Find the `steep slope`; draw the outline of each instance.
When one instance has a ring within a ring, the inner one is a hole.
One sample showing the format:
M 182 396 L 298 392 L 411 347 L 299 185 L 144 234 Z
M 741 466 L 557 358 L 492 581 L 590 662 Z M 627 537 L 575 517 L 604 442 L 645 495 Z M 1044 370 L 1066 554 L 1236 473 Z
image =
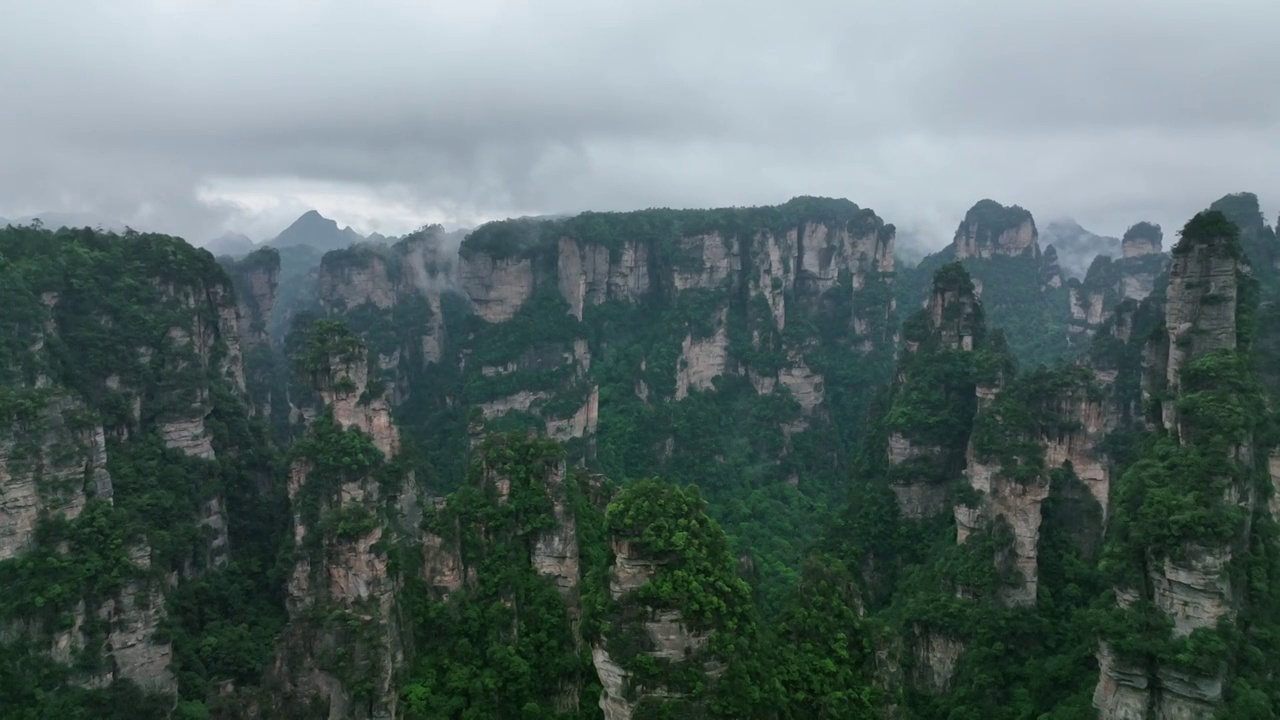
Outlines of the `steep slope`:
M 237 300 L 238 330 L 242 352 L 247 392 L 254 410 L 259 417 L 270 418 L 275 422 L 273 413 L 283 409 L 273 403 L 273 397 L 280 392 L 281 370 L 270 333 L 270 323 L 279 289 L 280 267 L 280 252 L 273 248 L 261 248 L 238 260 L 223 257 L 218 260 L 231 279 Z
M 586 459 L 610 477 L 638 477 L 658 472 L 677 482 L 696 482 L 707 494 L 711 510 L 740 544 L 762 555 L 770 578 L 785 566 L 798 567 L 798 533 L 812 533 L 814 512 L 841 487 L 842 470 L 852 453 L 870 388 L 887 376 L 893 349 L 893 227 L 848 201 L 799 198 L 778 207 L 581 215 L 560 221 L 510 221 L 481 226 L 462 245 L 459 284 L 475 311 L 457 324 L 443 365 L 455 372 L 445 409 L 431 424 L 455 437 L 469 407 L 478 407 L 491 430 L 535 429 L 566 442 L 572 457 Z M 756 518 L 775 517 L 776 526 L 765 532 Z
M 599 704 L 606 720 L 627 720 L 644 717 L 741 717 L 752 710 L 749 697 L 737 693 L 753 684 L 747 670 L 755 645 L 755 621 L 748 584 L 736 576 L 736 564 L 723 533 L 704 512 L 705 506 L 695 488 L 685 489 L 650 479 L 629 486 L 609 507 L 606 519 L 614 557 L 608 573 L 608 596 L 597 599 L 592 623 L 598 632 L 592 643 L 592 659 L 604 689 Z
M 286 589 L 290 621 L 280 639 L 270 681 L 284 710 L 319 706 L 332 718 L 399 717 L 399 686 L 412 646 L 407 646 L 401 624 L 407 599 L 399 592 L 404 582 L 391 558 L 408 552 L 417 539 L 422 503 L 413 471 L 399 454 L 400 436 L 391 419 L 388 402 L 370 379 L 368 351 L 343 324 L 322 320 L 310 328 L 303 364 L 323 405 L 292 452 L 288 492 L 293 516 L 293 561 Z
M 1116 370 L 1095 370 L 1087 364 L 1015 373 L 1013 359 L 999 332 L 992 331 L 973 282 L 959 262 L 938 270 L 927 307 L 904 324 L 905 352 L 857 471 L 849 507 L 827 544 L 839 563 L 855 571 L 869 627 L 880 627 L 873 666 L 884 712 L 925 718 L 946 717 L 956 708 L 990 717 L 1022 717 L 1062 706 L 1086 707 L 1091 686 L 1088 600 L 1103 589 L 1099 575 L 1088 566 L 1099 548 L 1108 507 L 1110 471 L 1103 443 L 1108 432 Z M 850 654 L 851 671 L 866 664 L 865 656 Z M 844 603 L 833 582 L 828 604 Z
M 588 578 L 601 578 L 607 546 L 603 532 L 603 504 L 610 500 L 611 486 L 603 479 L 566 466 L 563 446 L 544 438 L 497 435 L 480 440 L 471 456 L 466 484 L 437 504 L 426 523 L 419 580 L 427 597 L 416 606 L 412 621 L 422 648 L 405 693 L 410 714 L 415 717 L 451 716 L 463 708 L 491 717 L 537 716 L 594 717 L 600 688 L 583 633 L 583 608 Z
M 241 658 L 215 658 L 195 640 L 205 622 L 192 615 L 191 595 L 215 584 L 263 579 L 240 562 L 270 560 L 276 518 L 271 485 L 274 462 L 261 429 L 246 421 L 239 313 L 231 283 L 210 255 L 167 236 L 10 228 L 0 233 L 0 265 L 7 325 L 0 364 L 0 413 L 5 419 L 0 445 L 0 580 L 8 590 L 0 608 L 0 643 L 4 643 L 0 705 L 31 708 L 61 716 L 113 697 L 136 697 L 138 717 L 165 717 L 174 697 L 203 698 L 208 682 L 243 678 L 263 646 L 245 642 Z M 269 593 L 258 604 L 257 626 L 271 628 L 274 613 Z M 170 696 L 152 703 L 137 692 Z
M 1274 491 L 1267 473 L 1266 408 L 1246 346 L 1251 333 L 1256 284 L 1248 275 L 1236 227 L 1217 211 L 1207 211 L 1187 223 L 1174 250 L 1163 324 L 1149 340 L 1144 396 L 1157 405 L 1145 450 L 1121 477 L 1107 550 L 1116 606 L 1106 627 L 1098 656 L 1101 671 L 1093 702 L 1103 718 L 1213 717 L 1234 694 L 1232 683 L 1247 682 L 1248 653 L 1259 652 L 1257 638 L 1236 635 L 1236 628 L 1254 623 L 1252 602 L 1274 603 L 1263 569 L 1274 565 L 1274 520 L 1258 500 Z

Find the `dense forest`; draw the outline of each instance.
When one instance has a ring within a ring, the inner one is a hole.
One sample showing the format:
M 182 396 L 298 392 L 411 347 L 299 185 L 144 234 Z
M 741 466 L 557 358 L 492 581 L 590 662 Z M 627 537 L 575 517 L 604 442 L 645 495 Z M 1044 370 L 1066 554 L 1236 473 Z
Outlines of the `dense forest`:
M 488 223 L 451 248 L 439 227 L 323 253 L 299 244 L 219 259 L 172 236 L 30 226 L 0 229 L 0 689 L 0 718 L 228 719 L 661 718 L 1050 718 L 1269 718 L 1280 715 L 1280 495 L 1280 442 L 1273 396 L 1280 388 L 1280 244 L 1251 193 L 1225 196 L 1189 220 L 1166 251 L 1161 227 L 1138 221 L 1123 235 L 1119 257 L 1097 256 L 1083 278 L 1066 278 L 1027 210 L 982 199 L 963 217 L 949 246 L 908 268 L 894 259 L 895 226 L 847 200 L 802 197 L 774 207 L 600 213 Z

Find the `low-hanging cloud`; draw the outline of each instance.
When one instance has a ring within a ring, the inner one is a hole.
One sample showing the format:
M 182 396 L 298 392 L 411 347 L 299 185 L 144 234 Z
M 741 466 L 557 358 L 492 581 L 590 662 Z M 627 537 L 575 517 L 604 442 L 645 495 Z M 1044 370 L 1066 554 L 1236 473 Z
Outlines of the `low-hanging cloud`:
M 445 2 L 85 0 L 70 14 L 59 2 L 3 4 L 0 13 L 0 98 L 0 215 L 15 217 L 47 210 L 88 211 L 202 240 L 230 228 L 268 237 L 310 206 L 366 232 L 401 233 L 427 221 L 463 226 L 494 217 L 597 209 L 775 203 L 797 194 L 843 195 L 907 229 L 927 247 L 944 243 L 968 206 L 983 196 L 1025 206 L 1041 220 L 1070 215 L 1095 232 L 1116 235 L 1141 218 L 1174 228 L 1219 195 L 1247 188 L 1258 192 L 1271 219 L 1280 199 L 1280 41 L 1280 5 L 1271 0 L 1226 0 L 1216 3 L 1084 0 L 1070 3 L 912 1 L 895 3 L 566 0 Z

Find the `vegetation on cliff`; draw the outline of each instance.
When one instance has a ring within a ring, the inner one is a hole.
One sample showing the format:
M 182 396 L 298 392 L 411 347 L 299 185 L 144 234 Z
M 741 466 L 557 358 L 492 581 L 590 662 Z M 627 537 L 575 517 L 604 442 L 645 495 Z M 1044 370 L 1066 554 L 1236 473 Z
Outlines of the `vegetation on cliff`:
M 1229 195 L 1184 228 L 1174 259 L 1194 254 L 1245 261 L 1229 289 L 1191 281 L 1205 308 L 1238 298 L 1228 346 L 1210 348 L 1190 312 L 1183 327 L 1164 327 L 1169 296 L 1161 279 L 1143 301 L 1123 298 L 1124 263 L 1143 262 L 1154 279 L 1160 257 L 1096 260 L 1082 284 L 1053 284 L 1040 252 L 940 252 L 909 273 L 883 273 L 867 256 L 824 277 L 811 269 L 839 248 L 821 245 L 831 231 L 870 240 L 877 249 L 894 231 L 871 212 L 846 201 L 807 197 L 769 208 L 588 213 L 568 219 L 503 221 L 477 229 L 461 253 L 499 263 L 528 263 L 529 289 L 504 321 L 478 313 L 447 264 L 410 268 L 404 248 L 351 248 L 297 263 L 269 248 L 221 268 L 211 256 L 165 236 L 12 228 L 0 232 L 0 714 L 17 717 L 243 718 L 254 713 L 428 718 L 611 718 L 610 702 L 629 706 L 636 718 L 1093 718 L 1101 658 L 1134 670 L 1158 693 L 1172 676 L 1211 690 L 1217 713 L 1240 718 L 1271 717 L 1280 706 L 1280 533 L 1272 509 L 1279 335 L 1273 235 L 1252 197 Z M 1170 570 L 1223 556 L 1225 610 L 1216 621 L 1191 628 L 1159 585 Z M 1025 209 L 981 201 L 968 213 L 956 243 L 1024 243 Z M 379 303 L 307 296 L 307 271 L 354 277 L 380 263 Z M 1067 345 L 1070 289 L 1103 294 L 1105 311 L 1089 342 Z M 572 300 L 577 278 L 561 275 L 561 252 L 613 267 Z M 271 315 L 246 297 L 250 272 L 280 272 Z M 825 258 L 803 270 L 780 248 L 808 234 Z M 245 307 L 267 343 L 251 351 L 236 346 Z M 113 654 L 127 646 L 155 650 L 133 671 Z M 1159 239 L 1159 227 L 1139 224 L 1125 238 Z M 1172 375 L 1170 347 L 1187 355 Z

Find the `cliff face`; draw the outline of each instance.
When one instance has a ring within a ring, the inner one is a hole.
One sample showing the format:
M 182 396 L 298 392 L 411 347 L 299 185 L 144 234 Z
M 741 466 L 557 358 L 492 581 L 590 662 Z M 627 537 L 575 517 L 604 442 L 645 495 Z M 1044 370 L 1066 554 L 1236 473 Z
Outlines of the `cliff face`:
M 363 338 L 377 363 L 370 363 L 369 372 L 390 384 L 389 400 L 398 405 L 409 399 L 412 378 L 421 375 L 428 366 L 441 360 L 446 339 L 442 298 L 454 285 L 454 260 L 443 245 L 442 230 L 437 226 L 432 226 L 406 237 L 391 247 L 363 245 L 327 253 L 322 259 L 317 280 L 317 296 L 324 315 L 343 318 Z
M 1040 272 L 1040 285 L 1046 289 L 1059 289 L 1064 283 L 1063 272 L 1059 262 L 1059 253 L 1053 245 L 1048 245 L 1044 252 Z
M 443 386 L 441 405 L 479 407 L 489 431 L 536 430 L 566 442 L 572 458 L 596 458 L 607 476 L 634 476 L 658 472 L 679 481 L 750 466 L 764 485 L 824 494 L 837 485 L 853 434 L 837 429 L 857 425 L 874 386 L 890 372 L 895 337 L 892 286 L 894 229 L 870 211 L 843 200 L 799 198 L 780 206 L 693 211 L 654 210 L 630 213 L 589 213 L 562 220 L 493 222 L 474 231 L 460 248 L 460 285 L 475 312 L 457 322 L 442 365 L 456 370 L 453 387 Z M 730 419 L 745 417 L 752 428 L 731 427 Z M 730 437 L 757 437 L 752 443 L 730 442 Z M 850 355 L 866 359 L 851 367 Z
M 55 685 L 40 679 L 46 699 L 60 697 L 62 684 L 83 688 L 63 697 L 60 713 L 93 701 L 96 692 L 119 692 L 117 681 L 131 681 L 147 693 L 172 695 L 180 689 L 172 666 L 175 656 L 192 650 L 180 628 L 188 608 L 172 598 L 226 567 L 234 551 L 231 514 L 261 500 L 255 494 L 268 451 L 245 420 L 247 342 L 239 334 L 247 326 L 233 282 L 209 255 L 168 236 L 9 228 L 0 232 L 0 283 L 6 288 L 5 309 L 11 319 L 0 360 L 0 575 L 10 594 L 0 604 L 0 651 L 26 669 L 48 661 L 60 664 Z
M 54 396 L 27 427 L 15 426 L 0 442 L 0 545 L 0 561 L 21 556 L 34 549 L 37 520 L 43 515 L 71 521 L 79 517 L 91 497 L 110 502 L 112 494 L 111 478 L 106 469 L 105 435 L 100 424 L 77 428 L 73 419 L 85 410 L 83 404 L 67 396 Z
M 1165 311 L 1165 329 L 1168 335 L 1168 343 L 1165 359 L 1160 365 L 1164 370 L 1166 391 L 1174 398 L 1180 393 L 1183 370 L 1189 364 L 1199 358 L 1220 349 L 1235 350 L 1237 342 L 1237 304 L 1239 261 L 1238 250 L 1231 245 L 1229 237 L 1219 236 L 1211 242 L 1181 242 L 1174 248 Z M 1162 416 L 1166 429 L 1177 430 L 1177 412 L 1174 399 L 1162 402 Z
M 758 388 L 769 392 L 786 387 L 809 412 L 823 401 L 823 378 L 804 357 L 807 348 L 781 349 L 786 360 L 763 367 L 731 351 L 730 324 L 744 313 L 761 326 L 740 340 L 755 350 L 779 341 L 774 335 L 786 329 L 789 303 L 802 303 L 790 316 L 815 306 L 814 299 L 832 294 L 847 305 L 859 291 L 893 271 L 893 230 L 869 212 L 839 205 L 840 219 L 827 220 L 819 211 L 808 217 L 801 207 L 738 212 L 743 231 L 694 230 L 710 221 L 694 213 L 594 215 L 535 226 L 516 220 L 481 228 L 462 246 L 460 282 L 478 317 L 488 323 L 526 322 L 553 306 L 563 307 L 573 321 L 590 321 L 596 307 L 614 303 L 623 307 L 669 303 L 697 308 L 701 315 L 689 315 L 672 376 L 644 386 L 674 387 L 674 400 L 682 400 L 692 391 L 712 391 L 715 377 L 752 374 Z M 575 407 L 575 419 L 549 416 L 543 408 L 553 394 L 516 386 L 516 392 L 482 400 L 487 418 L 515 410 L 536 414 L 560 436 L 592 435 L 591 411 L 585 404 Z M 883 326 L 892 307 L 875 306 L 844 319 L 849 331 L 858 338 L 849 349 L 864 353 L 884 343 Z M 563 334 L 581 342 L 565 360 L 578 366 L 568 375 L 580 379 L 589 367 L 590 353 L 603 350 L 602 343 L 586 348 L 586 329 L 563 324 Z M 486 357 L 480 369 L 485 377 L 548 369 L 518 358 L 493 363 L 484 347 L 476 351 Z M 572 381 L 565 388 L 589 397 L 594 392 Z M 527 306 L 536 296 L 544 298 L 535 310 Z M 636 224 L 635 239 L 626 236 L 629 225 Z
M 273 248 L 262 248 L 237 261 L 222 262 L 233 283 L 237 302 L 238 322 L 238 333 L 243 354 L 246 389 L 256 415 L 267 418 L 272 417 L 276 358 L 272 343 L 284 338 L 271 338 L 270 331 L 279 286 L 280 268 L 280 253 Z
M 468 708 L 478 713 L 499 716 L 514 707 L 529 713 L 534 705 L 547 714 L 572 714 L 595 700 L 583 692 L 595 679 L 582 633 L 584 603 L 583 596 L 598 589 L 582 587 L 590 571 L 604 568 L 583 566 L 595 556 L 590 544 L 602 540 L 596 532 L 611 492 L 603 479 L 568 467 L 563 446 L 553 440 L 513 433 L 475 437 L 469 460 L 466 485 L 435 504 L 424 525 L 421 578 L 431 597 L 418 600 L 415 624 L 421 657 L 409 681 L 409 713 L 414 717 L 430 717 L 458 704 L 442 700 L 461 691 L 450 675 L 462 666 L 477 676 L 503 676 L 522 666 L 530 668 L 530 683 L 499 683 L 495 688 L 474 683 L 463 690 Z
M 273 248 L 263 248 L 225 266 L 235 289 L 239 319 L 239 337 L 246 354 L 259 347 L 271 344 L 272 339 L 268 331 L 270 319 L 273 314 L 280 278 L 280 253 Z
M 1162 243 L 1163 235 L 1160 226 L 1146 222 L 1140 222 L 1129 228 L 1122 239 L 1122 257 L 1116 262 L 1120 276 L 1120 294 L 1122 298 L 1141 301 L 1151 295 L 1155 288 L 1159 276 L 1166 268 L 1166 259 L 1162 252 Z
M 886 421 L 889 432 L 887 448 L 891 487 L 903 517 L 917 520 L 942 514 L 950 507 L 953 474 L 964 466 L 965 444 L 977 399 L 972 354 L 985 340 L 986 332 L 981 305 L 977 300 L 971 280 L 959 264 L 951 264 L 938 271 L 927 307 L 908 321 L 904 328 L 905 353 L 899 364 L 895 396 Z
M 76 421 L 88 414 L 84 404 L 65 395 L 52 396 L 40 414 L 0 441 L 0 563 L 49 554 L 36 538 L 42 522 L 76 523 L 89 508 L 95 519 L 109 513 L 114 489 L 108 472 L 105 437 L 100 425 L 85 426 Z M 59 663 L 73 664 L 78 657 L 100 655 L 105 661 L 93 670 L 76 672 L 73 681 L 87 687 L 105 687 L 117 680 L 130 680 L 151 693 L 173 693 L 177 687 L 171 670 L 172 646 L 157 635 L 165 618 L 165 599 L 157 584 L 146 579 L 151 567 L 151 549 L 141 542 L 122 551 L 121 568 L 134 576 L 117 590 L 70 598 L 65 626 L 50 632 L 40 615 L 0 613 L 0 642 L 28 642 Z M 42 588 L 11 587 L 11 592 L 48 592 Z M 84 549 L 76 547 L 62 552 L 79 552 Z M 19 598 L 18 603 L 30 602 L 30 598 Z
M 1028 254 L 1038 257 L 1040 253 L 1037 230 L 1030 213 L 1017 206 L 1005 207 L 991 200 L 982 200 L 970 209 L 957 229 L 952 245 L 955 259 L 978 258 L 987 259 L 997 256 L 1013 257 Z
M 970 499 L 954 506 L 958 543 L 964 544 L 971 535 L 1000 521 L 1011 530 L 1010 565 L 1017 575 L 1000 590 L 1000 601 L 1007 606 L 1034 606 L 1037 600 L 1043 505 L 1051 494 L 1053 471 L 1070 466 L 1075 479 L 1083 483 L 1104 518 L 1109 502 L 1109 464 L 1101 449 L 1108 428 L 1105 395 L 1090 369 L 1078 366 L 1056 371 L 1041 370 L 1019 377 L 1006 386 L 981 388 L 980 402 L 966 456 L 965 476 L 971 492 Z
M 994 669 L 993 657 L 1013 652 L 1027 662 L 1052 651 L 1021 623 L 1034 616 L 1084 632 L 1093 620 L 1068 597 L 1086 598 L 1100 582 L 1087 567 L 1096 562 L 1106 521 L 1112 512 L 1112 434 L 1120 423 L 1118 386 L 1137 386 L 1131 358 L 1140 342 L 1127 343 L 1135 325 L 1132 307 L 1110 319 L 1099 332 L 1101 347 L 1125 346 L 1123 356 L 1102 352 L 1071 365 L 1019 372 L 1001 332 L 989 328 L 985 302 L 977 298 L 973 281 L 960 263 L 952 263 L 937 270 L 926 307 L 903 325 L 904 349 L 882 422 L 884 445 L 871 445 L 859 473 L 868 488 L 855 491 L 838 540 L 861 551 L 845 562 L 859 569 L 866 614 L 888 624 L 889 630 L 877 640 L 878 688 L 889 697 L 899 698 L 904 711 L 928 717 L 955 707 L 1004 708 L 1021 692 L 1013 674 Z M 1025 661 L 1009 659 L 1010 668 Z
M 970 209 L 957 229 L 952 243 L 940 251 L 924 258 L 917 267 L 901 274 L 899 302 L 913 304 L 926 302 L 934 273 L 945 264 L 958 261 L 963 265 L 982 301 L 988 324 L 1003 331 L 1014 355 L 1020 364 L 1030 367 L 1055 364 L 1067 355 L 1067 328 L 1072 313 L 1068 287 L 1080 284 L 1078 279 L 1065 277 L 1063 262 L 1081 263 L 1084 250 L 1078 247 L 1071 255 L 1063 255 L 1063 247 L 1051 245 L 1042 252 L 1035 221 L 1028 211 L 1018 206 L 1004 206 L 992 200 L 981 200 Z M 1053 242 L 1070 244 L 1060 225 L 1051 225 L 1055 230 Z
M 610 653 L 604 640 L 592 646 L 592 659 L 603 689 L 599 704 L 606 720 L 631 720 L 645 703 L 680 699 L 683 693 L 663 686 L 648 687 L 636 682 Z M 670 664 L 697 663 L 699 654 L 708 646 L 710 631 L 698 632 L 690 629 L 679 610 L 649 610 L 638 622 L 645 648 L 643 655 Z M 663 569 L 662 563 L 646 558 L 627 541 L 614 543 L 614 564 L 610 569 L 609 588 L 612 599 L 616 602 L 630 597 Z M 710 677 L 718 676 L 716 662 L 703 667 Z
M 1190 647 L 1221 632 L 1221 624 L 1236 617 L 1248 592 L 1228 567 L 1255 543 L 1249 519 L 1260 487 L 1270 482 L 1259 471 L 1266 461 L 1255 449 L 1255 431 L 1261 412 L 1242 374 L 1246 357 L 1238 352 L 1240 285 L 1245 277 L 1235 228 L 1217 212 L 1206 212 L 1189 221 L 1173 254 L 1163 328 L 1148 345 L 1145 391 L 1161 393 L 1160 422 L 1167 433 L 1149 459 L 1138 462 L 1125 473 L 1118 501 L 1138 508 L 1135 514 L 1124 517 L 1108 541 L 1114 552 L 1135 554 L 1116 584 L 1117 614 L 1145 618 L 1166 629 L 1152 632 L 1174 648 Z M 1142 642 L 1130 632 L 1105 634 L 1098 655 L 1100 674 L 1093 700 L 1102 718 L 1211 717 L 1221 705 L 1231 656 L 1224 652 L 1211 661 L 1188 664 L 1178 652 L 1152 653 L 1133 649 L 1150 647 L 1151 637 Z M 1204 521 L 1164 543 L 1145 541 L 1148 524 L 1159 526 L 1169 521 L 1157 502 L 1166 492 L 1183 496 L 1203 509 Z M 1231 402 L 1242 414 L 1230 422 L 1212 413 Z M 1204 531 L 1212 517 L 1223 523 L 1221 532 Z
M 318 700 L 333 720 L 350 718 L 399 717 L 398 679 L 407 661 L 399 591 L 404 581 L 389 569 L 389 550 L 415 539 L 422 506 L 412 473 L 396 463 L 400 440 L 386 401 L 369 383 L 369 362 L 366 348 L 343 325 L 324 322 L 314 327 L 307 363 L 324 409 L 317 415 L 290 470 L 288 492 L 293 514 L 294 564 L 286 587 L 290 621 L 279 641 L 271 677 L 280 704 L 301 707 Z
M 731 663 L 747 659 L 753 629 L 746 583 L 734 576 L 737 562 L 728 554 L 722 531 L 703 514 L 701 500 L 692 492 L 651 479 L 627 487 L 610 506 L 606 517 L 613 551 L 608 576 L 608 596 L 599 606 L 605 609 L 600 635 L 592 641 L 592 662 L 603 689 L 598 703 L 606 720 L 628 720 L 656 713 L 690 714 L 707 717 L 718 716 L 707 710 L 721 678 L 732 670 Z M 675 523 L 652 525 L 656 512 L 674 519 Z M 690 591 L 703 596 L 712 604 L 688 603 Z M 723 649 L 736 641 L 739 650 L 731 656 L 723 654 Z
M 1073 280 L 1068 283 L 1071 317 L 1069 328 L 1073 344 L 1079 344 L 1083 338 L 1090 338 L 1109 319 L 1114 308 L 1123 300 L 1143 301 L 1154 292 L 1159 276 L 1165 271 L 1166 257 L 1161 253 L 1162 232 L 1159 226 L 1143 221 L 1129 228 L 1122 239 L 1121 255 L 1117 260 L 1103 254 L 1095 258 L 1082 282 Z
M 1246 262 L 1256 277 L 1265 284 L 1273 284 L 1277 278 L 1276 270 L 1280 270 L 1280 243 L 1277 239 L 1275 229 L 1267 225 L 1256 194 L 1248 192 L 1240 192 L 1227 195 L 1213 202 L 1208 209 L 1221 212 L 1227 220 L 1234 224 L 1238 231 L 1238 241 Z
M 1162 250 L 1162 232 L 1160 226 L 1145 222 L 1140 222 L 1130 227 L 1123 236 L 1121 243 L 1121 257 L 1127 260 L 1147 257 L 1160 254 Z

